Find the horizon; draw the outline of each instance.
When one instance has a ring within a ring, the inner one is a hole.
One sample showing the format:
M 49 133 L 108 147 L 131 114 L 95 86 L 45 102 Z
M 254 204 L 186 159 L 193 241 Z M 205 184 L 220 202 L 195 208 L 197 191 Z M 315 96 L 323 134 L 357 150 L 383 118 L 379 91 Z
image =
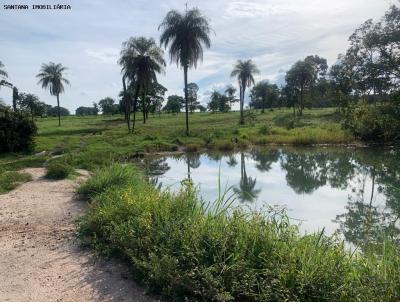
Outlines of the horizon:
M 157 28 L 168 11 L 172 9 L 184 10 L 186 1 L 167 1 L 159 4 L 154 1 L 141 1 L 120 2 L 112 4 L 102 1 L 94 3 L 74 0 L 64 4 L 71 4 L 71 10 L 7 10 L 2 6 L 2 19 L 0 31 L 3 38 L 1 59 L 8 74 L 8 79 L 22 92 L 35 94 L 44 102 L 51 105 L 56 105 L 56 99 L 38 85 L 36 77 L 42 63 L 55 62 L 68 67 L 66 77 L 71 83 L 60 97 L 60 106 L 67 108 L 74 114 L 77 107 L 89 106 L 105 97 L 111 97 L 118 101 L 118 95 L 122 88 L 120 67 L 117 63 L 122 42 L 133 36 L 153 37 L 158 43 L 160 34 Z M 216 3 L 212 1 L 189 1 L 187 7 L 198 7 L 203 14 L 208 17 L 213 31 L 211 48 L 204 51 L 204 61 L 199 64 L 197 69 L 189 69 L 189 81 L 199 84 L 199 100 L 203 104 L 208 101 L 209 92 L 213 89 L 220 89 L 229 84 L 237 86 L 235 80 L 230 78 L 232 67 L 237 59 L 252 59 L 260 69 L 260 74 L 256 76 L 256 81 L 267 79 L 273 83 L 283 84 L 285 74 L 292 64 L 308 55 L 316 54 L 327 59 L 329 67 L 335 62 L 339 53 L 344 53 L 348 45 L 348 38 L 358 26 L 368 19 L 376 20 L 382 17 L 387 9 L 398 1 L 373 0 L 366 2 L 359 0 L 348 3 L 344 0 L 328 3 L 322 0 L 282 1 L 275 0 L 265 1 L 223 1 Z M 173 94 L 183 95 L 183 75 L 181 69 L 170 63 L 167 51 L 164 52 L 167 63 L 165 75 L 158 75 L 158 81 L 168 89 L 166 97 Z M 0 98 L 10 106 L 12 92 L 3 86 L 0 90 Z

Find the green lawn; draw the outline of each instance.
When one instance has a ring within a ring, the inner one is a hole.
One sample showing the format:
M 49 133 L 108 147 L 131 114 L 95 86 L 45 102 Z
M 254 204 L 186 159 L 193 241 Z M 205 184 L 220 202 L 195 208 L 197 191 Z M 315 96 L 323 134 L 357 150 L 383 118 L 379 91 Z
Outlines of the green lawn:
M 263 114 L 258 111 L 243 125 L 239 125 L 239 112 L 223 113 L 195 113 L 190 115 L 190 137 L 185 136 L 185 123 L 184 113 L 178 114 L 166 114 L 151 116 L 145 125 L 139 117 L 134 134 L 128 134 L 126 125 L 122 116 L 97 116 L 83 117 L 71 116 L 62 118 L 62 126 L 58 127 L 56 118 L 37 118 L 36 122 L 39 130 L 36 139 L 35 152 L 50 151 L 54 154 L 66 154 L 70 157 L 69 162 L 74 166 L 88 169 L 114 161 L 129 158 L 139 153 L 187 150 L 195 151 L 205 148 L 222 150 L 247 147 L 251 145 L 280 144 L 306 145 L 313 144 L 350 144 L 355 142 L 351 134 L 342 129 L 339 116 L 334 109 L 320 109 L 306 110 L 302 118 L 293 120 L 292 111 L 288 109 L 281 110 L 267 111 Z M 0 159 L 0 167 L 9 170 L 14 170 L 21 166 L 37 166 L 41 159 L 18 155 L 2 155 Z

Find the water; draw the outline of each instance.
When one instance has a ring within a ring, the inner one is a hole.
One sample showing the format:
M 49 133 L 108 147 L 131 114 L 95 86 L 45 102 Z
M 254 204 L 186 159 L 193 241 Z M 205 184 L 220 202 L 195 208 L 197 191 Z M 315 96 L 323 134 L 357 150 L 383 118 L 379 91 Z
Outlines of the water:
M 265 211 L 272 206 L 278 209 L 285 208 L 289 217 L 300 226 L 303 234 L 324 229 L 326 233 L 331 234 L 338 230 L 351 243 L 358 244 L 367 238 L 378 238 L 382 232 L 398 235 L 400 231 L 399 219 L 400 215 L 400 152 L 394 148 L 314 148 L 267 148 L 235 153 L 195 153 L 142 159 L 140 163 L 146 170 L 152 182 L 158 186 L 175 191 L 180 188 L 180 181 L 189 176 L 198 187 L 201 197 L 206 201 L 213 202 L 218 195 L 218 181 L 219 177 L 224 188 L 230 188 L 236 195 L 235 205 L 251 210 Z

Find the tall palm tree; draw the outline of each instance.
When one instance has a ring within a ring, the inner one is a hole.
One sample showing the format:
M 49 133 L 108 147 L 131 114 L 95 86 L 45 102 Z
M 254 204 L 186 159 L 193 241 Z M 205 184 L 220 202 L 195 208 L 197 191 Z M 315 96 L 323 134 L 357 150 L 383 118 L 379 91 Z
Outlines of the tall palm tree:
M 243 124 L 244 122 L 243 108 L 244 106 L 244 98 L 246 87 L 251 87 L 251 85 L 255 83 L 254 74 L 259 73 L 257 66 L 253 63 L 251 59 L 247 60 L 238 60 L 234 67 L 233 71 L 231 73 L 231 77 L 237 77 L 240 90 L 240 123 Z
M 64 92 L 64 84 L 70 84 L 68 80 L 64 77 L 63 73 L 67 70 L 67 67 L 63 67 L 61 63 L 55 63 L 51 62 L 47 64 L 42 64 L 39 74 L 35 77 L 39 78 L 38 84 L 41 84 L 43 89 L 50 89 L 50 94 L 57 97 L 58 117 L 59 122 L 59 126 L 61 126 L 60 117 L 60 108 L 59 95 Z
M 189 135 L 188 104 L 188 69 L 192 67 L 197 67 L 197 61 L 203 59 L 203 45 L 209 49 L 211 45 L 210 36 L 211 29 L 207 19 L 200 12 L 197 8 L 186 10 L 183 14 L 175 10 L 170 10 L 158 28 L 163 30 L 160 38 L 160 42 L 166 49 L 169 45 L 169 51 L 171 62 L 175 62 L 179 65 L 183 67 L 184 73 L 186 124 L 186 134 Z
M 145 103 L 147 93 L 152 85 L 157 83 L 157 73 L 162 73 L 166 64 L 163 56 L 164 54 L 162 49 L 156 45 L 155 39 L 151 38 L 140 37 L 136 38 L 130 38 L 122 44 L 122 48 L 119 63 L 122 67 L 124 93 L 127 95 L 126 85 L 125 81 L 128 81 L 129 86 L 134 88 L 133 112 L 134 116 L 132 130 L 133 131 L 135 126 L 137 102 L 140 93 L 141 95 L 142 106 L 143 114 L 143 121 L 145 124 L 146 118 L 146 109 L 147 107 Z M 127 99 L 126 106 L 126 110 L 130 110 L 131 106 L 131 102 Z M 128 112 L 128 129 L 130 132 L 130 115 Z

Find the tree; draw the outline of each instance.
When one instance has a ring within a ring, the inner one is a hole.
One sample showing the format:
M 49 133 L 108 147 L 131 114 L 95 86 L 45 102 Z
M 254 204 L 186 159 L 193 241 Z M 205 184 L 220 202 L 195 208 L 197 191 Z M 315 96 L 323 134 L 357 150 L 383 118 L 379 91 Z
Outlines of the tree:
M 240 124 L 244 124 L 244 116 L 243 112 L 244 104 L 244 99 L 246 87 L 250 87 L 255 82 L 254 78 L 254 74 L 259 73 L 258 69 L 251 59 L 247 60 L 238 60 L 234 67 L 233 71 L 231 73 L 231 77 L 237 77 L 240 90 Z
M 230 107 L 230 110 L 232 110 L 232 105 L 240 100 L 236 98 L 236 92 L 237 90 L 232 85 L 228 85 L 226 88 L 225 93 L 227 95 Z
M 30 112 L 31 117 L 32 121 L 33 121 L 35 114 L 36 116 L 36 111 L 40 111 L 38 110 L 37 110 L 39 106 L 39 99 L 36 95 L 32 94 L 26 94 L 22 93 L 19 98 L 19 104 L 21 109 Z
M 192 113 L 196 110 L 198 105 L 201 103 L 197 101 L 197 95 L 199 88 L 197 84 L 195 83 L 189 83 L 187 86 L 188 93 L 189 111 Z
M 187 10 L 182 14 L 175 10 L 170 10 L 158 28 L 163 30 L 160 38 L 160 42 L 166 49 L 169 45 L 169 51 L 171 62 L 175 62 L 179 65 L 183 67 L 184 73 L 185 108 L 186 116 L 186 135 L 189 136 L 189 119 L 188 115 L 189 109 L 188 80 L 188 69 L 192 67 L 197 67 L 197 62 L 203 58 L 203 46 L 208 48 L 212 45 L 209 37 L 211 30 L 208 21 L 200 12 L 196 7 L 195 9 Z
M 58 116 L 59 122 L 59 126 L 61 126 L 60 118 L 61 114 L 60 109 L 59 95 L 64 92 L 64 84 L 68 84 L 69 86 L 69 82 L 66 78 L 65 79 L 63 73 L 68 69 L 59 63 L 57 64 L 51 62 L 47 64 L 42 64 L 39 74 L 35 77 L 39 78 L 38 84 L 41 84 L 43 89 L 50 89 L 50 94 L 57 97 Z
M 67 108 L 61 107 L 55 107 L 49 106 L 51 107 L 47 107 L 47 115 L 50 116 L 55 117 L 60 115 L 61 116 L 69 116 L 70 114 L 69 110 Z
M 314 80 L 315 71 L 312 63 L 308 61 L 297 61 L 286 74 L 286 85 L 290 87 L 297 95 L 300 95 L 299 104 L 299 114 L 301 117 L 304 107 L 304 97 L 306 90 L 311 88 Z
M 141 95 L 142 108 L 143 114 L 143 123 L 146 123 L 146 114 L 147 106 L 145 102 L 147 93 L 153 83 L 157 83 L 157 73 L 161 73 L 164 72 L 165 61 L 163 57 L 163 50 L 157 46 L 154 39 L 142 37 L 134 38 L 131 37 L 129 40 L 123 43 L 119 63 L 122 67 L 124 92 L 127 96 L 126 82 L 124 81 L 128 80 L 128 84 L 134 91 L 133 111 L 134 115 L 132 130 L 134 130 L 138 96 Z M 130 102 L 126 102 L 126 110 L 131 110 Z M 128 129 L 130 132 L 130 124 L 129 117 L 128 122 Z
M 200 105 L 197 106 L 197 108 L 200 112 L 204 112 L 208 109 L 206 107 L 200 104 Z
M 227 96 L 224 94 L 219 93 L 218 91 L 214 90 L 211 95 L 211 99 L 209 103 L 208 102 L 208 107 L 209 111 L 216 112 L 216 111 L 223 112 L 228 112 L 230 108 L 229 104 L 229 100 Z
M 0 80 L 6 81 L 5 80 L 8 76 L 8 75 L 4 68 L 4 64 L 0 61 Z M 0 86 L 1 88 L 1 84 Z
M 13 89 L 13 93 L 12 100 L 13 110 L 16 111 L 17 109 L 17 103 L 19 99 L 19 95 L 18 90 L 14 85 Z
M 148 107 L 146 111 L 146 115 L 148 115 L 148 112 L 154 113 L 158 112 L 159 114 L 161 113 L 162 105 L 164 101 L 164 96 L 167 90 L 164 86 L 158 83 L 153 83 L 150 88 L 147 95 L 147 101 Z
M 251 99 L 250 106 L 257 109 L 261 108 L 263 113 L 264 113 L 266 106 L 269 105 L 271 111 L 274 104 L 277 103 L 279 96 L 279 87 L 275 84 L 271 84 L 268 80 L 264 80 L 257 83 L 252 89 L 250 95 Z
M 114 99 L 110 97 L 108 97 L 101 99 L 98 103 L 98 104 L 101 109 L 103 115 L 107 115 L 111 114 L 112 115 L 118 112 L 118 108 L 117 111 L 114 105 L 115 105 L 115 101 Z
M 81 106 L 77 108 L 75 112 L 75 115 L 79 116 L 96 115 L 98 114 L 98 109 L 95 107 L 87 107 Z M 95 103 L 94 103 L 94 104 L 98 105 Z
M 180 112 L 182 107 L 183 107 L 184 101 L 183 97 L 176 95 L 172 95 L 168 97 L 167 103 L 164 107 L 163 110 L 169 113 L 178 113 Z

